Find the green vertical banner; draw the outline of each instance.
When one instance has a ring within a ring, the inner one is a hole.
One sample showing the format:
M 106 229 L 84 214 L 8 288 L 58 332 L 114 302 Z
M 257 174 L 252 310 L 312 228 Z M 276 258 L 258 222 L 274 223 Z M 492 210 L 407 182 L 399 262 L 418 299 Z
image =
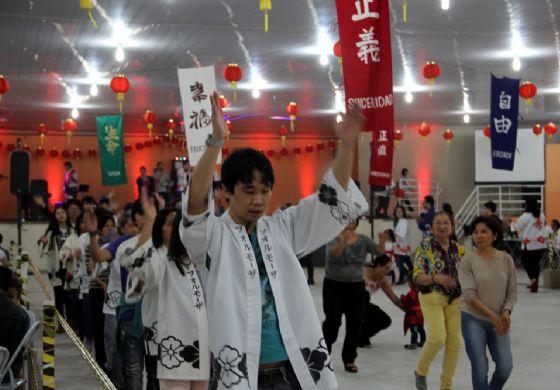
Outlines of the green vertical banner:
M 122 115 L 113 115 L 111 116 L 97 116 L 96 119 L 99 148 L 99 153 L 102 175 L 102 184 L 105 186 L 119 185 L 128 183 L 127 178 L 124 157 L 124 146 L 122 124 Z

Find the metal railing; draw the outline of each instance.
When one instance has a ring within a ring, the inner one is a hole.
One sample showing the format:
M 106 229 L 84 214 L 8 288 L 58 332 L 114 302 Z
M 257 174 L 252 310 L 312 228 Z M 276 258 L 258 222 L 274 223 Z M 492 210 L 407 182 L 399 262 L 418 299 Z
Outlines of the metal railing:
M 439 206 L 439 197 L 442 191 L 442 190 L 437 181 L 433 181 L 414 179 L 406 179 L 406 191 L 404 189 L 405 199 L 409 201 L 411 206 L 416 214 L 422 210 L 423 196 L 430 195 L 434 197 L 436 210 Z
M 539 184 L 503 184 L 501 185 L 477 185 L 473 190 L 456 214 L 456 220 L 460 222 L 456 228 L 457 237 L 460 239 L 464 238 L 465 228 L 476 216 L 480 215 L 486 202 L 493 201 L 497 207 L 496 213 L 502 218 L 509 216 L 520 216 L 524 211 L 524 203 L 526 198 L 531 197 L 535 197 L 544 209 L 544 186 Z

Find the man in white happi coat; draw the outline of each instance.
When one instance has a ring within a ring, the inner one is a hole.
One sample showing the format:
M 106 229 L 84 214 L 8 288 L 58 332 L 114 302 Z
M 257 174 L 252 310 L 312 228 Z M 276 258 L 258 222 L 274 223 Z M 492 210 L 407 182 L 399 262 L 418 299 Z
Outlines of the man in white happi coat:
M 330 241 L 342 231 L 348 223 L 367 211 L 367 201 L 350 178 L 355 143 L 363 124 L 363 117 L 357 108 L 351 109 L 336 132 L 341 142 L 331 168 L 324 176 L 316 193 L 300 201 L 298 205 L 275 213 L 271 216 L 266 215 L 274 182 L 274 174 L 269 160 L 255 149 L 243 149 L 233 152 L 223 164 L 221 174 L 230 209 L 220 218 L 214 216 L 211 185 L 213 173 L 227 130 L 218 101 L 218 94 L 212 96 L 213 135 L 206 142 L 208 147 L 195 168 L 189 186 L 183 194 L 183 220 L 180 229 L 183 242 L 201 274 L 206 293 L 212 372 L 209 389 L 257 390 L 262 389 L 333 389 L 337 387 L 334 371 L 309 289 L 298 259 Z

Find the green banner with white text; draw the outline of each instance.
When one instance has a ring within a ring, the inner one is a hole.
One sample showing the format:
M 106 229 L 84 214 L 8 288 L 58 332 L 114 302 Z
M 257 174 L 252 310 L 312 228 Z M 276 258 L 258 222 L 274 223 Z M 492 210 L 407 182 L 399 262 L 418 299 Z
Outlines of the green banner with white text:
M 102 185 L 109 186 L 127 184 L 127 178 L 124 157 L 124 148 L 122 124 L 122 115 L 114 115 L 110 116 L 96 116 L 97 132 L 99 147 L 99 154 L 102 176 Z

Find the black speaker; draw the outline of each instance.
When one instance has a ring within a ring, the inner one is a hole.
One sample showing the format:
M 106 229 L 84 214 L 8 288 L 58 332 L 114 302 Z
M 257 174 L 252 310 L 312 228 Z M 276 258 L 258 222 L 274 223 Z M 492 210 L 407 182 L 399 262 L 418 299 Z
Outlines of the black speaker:
M 29 193 L 29 162 L 30 156 L 28 152 L 21 150 L 16 150 L 11 153 L 10 158 L 10 190 L 11 194 L 16 195 L 19 193 L 24 194 Z
M 31 180 L 30 187 L 31 207 L 30 220 L 40 221 L 48 219 L 39 206 L 37 206 L 33 200 L 34 196 L 39 195 L 43 198 L 46 204 L 48 204 L 48 181 L 40 179 Z

